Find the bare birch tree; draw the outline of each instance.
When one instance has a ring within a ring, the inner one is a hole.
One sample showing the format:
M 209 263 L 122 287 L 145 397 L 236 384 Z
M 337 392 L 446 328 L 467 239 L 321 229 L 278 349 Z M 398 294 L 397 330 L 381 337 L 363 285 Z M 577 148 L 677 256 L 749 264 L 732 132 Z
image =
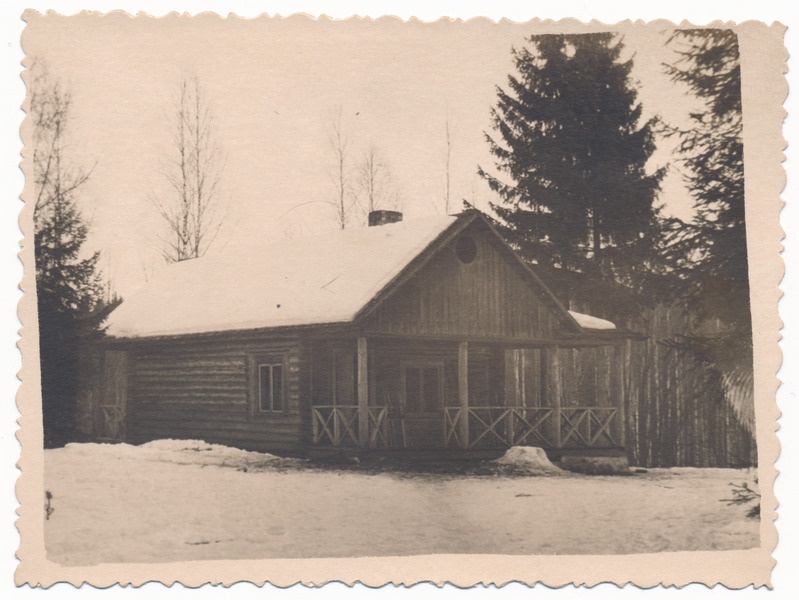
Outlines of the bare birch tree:
M 393 184 L 389 168 L 381 153 L 374 145 L 370 145 L 365 152 L 362 160 L 358 166 L 358 176 L 361 192 L 365 197 L 365 209 L 367 214 L 379 209 L 394 209 L 399 208 L 400 201 L 399 192 Z
M 46 447 L 57 446 L 74 439 L 76 420 L 77 369 L 79 350 L 87 340 L 101 334 L 103 320 L 120 301 L 115 296 L 104 302 L 102 277 L 99 268 L 100 252 L 89 252 L 84 245 L 89 235 L 89 226 L 81 211 L 81 193 L 91 173 L 75 163 L 69 141 L 69 126 L 72 109 L 72 96 L 57 78 L 52 77 L 43 63 L 34 59 L 28 71 L 29 101 L 27 108 L 29 122 L 32 127 L 32 165 L 35 194 L 33 210 L 37 308 L 38 312 L 44 442 Z
M 333 149 L 336 162 L 336 197 L 335 206 L 337 215 L 338 223 L 341 229 L 345 229 L 347 222 L 347 215 L 348 209 L 347 205 L 348 189 L 346 175 L 346 162 L 349 152 L 349 140 L 343 132 L 342 117 L 342 112 L 340 108 L 338 114 L 331 128 L 332 129 L 329 141 Z
M 213 123 L 213 117 L 208 100 L 197 76 L 190 74 L 181 77 L 175 102 L 175 115 L 171 133 L 173 151 L 167 160 L 167 165 L 164 174 L 173 193 L 167 198 L 154 197 L 153 201 L 168 226 L 168 234 L 164 241 L 163 256 L 169 262 L 176 262 L 203 256 L 213 242 L 221 225 L 218 189 L 222 170 L 220 149 L 216 141 Z

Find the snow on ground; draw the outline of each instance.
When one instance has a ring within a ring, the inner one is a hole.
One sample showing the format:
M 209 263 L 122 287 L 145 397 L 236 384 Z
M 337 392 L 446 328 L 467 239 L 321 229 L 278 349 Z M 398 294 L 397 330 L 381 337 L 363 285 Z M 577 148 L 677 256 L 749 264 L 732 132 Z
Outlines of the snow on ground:
M 45 452 L 45 490 L 52 492 L 53 514 L 44 524 L 48 557 L 64 566 L 113 562 L 161 562 L 206 559 L 407 555 L 440 553 L 541 554 L 599 554 L 752 548 L 758 545 L 758 523 L 744 518 L 745 509 L 719 501 L 730 496 L 729 482 L 752 481 L 753 472 L 723 469 L 656 469 L 631 477 L 587 476 L 555 471 L 543 476 L 511 476 L 498 470 L 477 475 L 403 474 L 315 467 L 305 462 L 195 442 L 164 440 L 137 447 L 127 445 L 75 444 Z

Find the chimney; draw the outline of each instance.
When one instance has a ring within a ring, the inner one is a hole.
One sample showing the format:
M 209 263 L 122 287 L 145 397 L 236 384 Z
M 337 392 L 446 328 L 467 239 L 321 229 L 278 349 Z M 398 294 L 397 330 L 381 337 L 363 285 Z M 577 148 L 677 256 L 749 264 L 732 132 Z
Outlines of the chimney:
M 368 225 L 371 227 L 400 222 L 403 220 L 403 216 L 402 212 L 391 210 L 374 210 L 369 213 L 368 218 Z

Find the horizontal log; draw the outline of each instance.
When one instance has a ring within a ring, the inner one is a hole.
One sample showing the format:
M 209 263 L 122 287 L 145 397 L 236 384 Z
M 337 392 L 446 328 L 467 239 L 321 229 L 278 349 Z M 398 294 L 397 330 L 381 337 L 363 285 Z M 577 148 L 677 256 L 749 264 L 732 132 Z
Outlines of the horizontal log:
M 210 392 L 217 391 L 224 393 L 249 389 L 248 381 L 242 379 L 225 381 L 213 380 L 199 380 L 183 381 L 169 380 L 165 379 L 160 381 L 156 380 L 144 380 L 138 379 L 132 382 L 131 388 L 145 392 L 172 391 L 181 391 L 206 390 Z
M 246 363 L 246 353 L 238 352 L 234 355 L 224 355 L 206 354 L 188 355 L 176 352 L 175 354 L 168 354 L 149 356 L 136 356 L 136 363 L 137 368 L 163 369 L 176 367 L 179 368 L 239 368 Z
M 224 390 L 228 389 L 247 388 L 248 378 L 243 377 L 231 378 L 212 378 L 200 377 L 176 380 L 165 376 L 159 379 L 149 379 L 135 378 L 135 387 L 142 389 L 206 389 L 210 390 L 217 389 Z
M 228 383 L 224 382 L 219 383 L 215 382 L 203 381 L 189 383 L 164 381 L 155 383 L 136 381 L 132 388 L 143 393 L 163 392 L 166 393 L 219 393 L 224 394 L 245 392 L 248 388 L 245 381 L 232 382 Z
M 138 416 L 130 421 L 132 425 L 141 429 L 156 431 L 164 431 L 180 429 L 186 429 L 216 431 L 257 431 L 271 436 L 275 432 L 293 431 L 302 425 L 302 420 L 296 415 L 279 419 L 274 417 L 268 420 L 259 418 L 250 420 L 242 419 L 215 419 L 211 421 L 204 419 L 192 419 L 190 415 L 183 419 L 159 416 L 148 417 Z
M 220 366 L 216 364 L 209 366 L 192 366 L 169 364 L 142 366 L 140 363 L 134 370 L 138 377 L 160 377 L 167 373 L 185 377 L 193 376 L 200 372 L 205 375 L 214 377 L 219 376 L 246 376 L 247 372 L 247 366 L 245 360 L 228 366 Z
M 189 402 L 193 400 L 200 403 L 206 402 L 211 403 L 236 400 L 245 401 L 249 396 L 246 389 L 224 391 L 226 390 L 200 390 L 196 391 L 174 390 L 170 391 L 162 389 L 145 389 L 133 388 L 131 396 L 140 401 L 147 402 L 157 402 L 172 401 Z
M 211 428 L 189 423 L 177 423 L 166 426 L 156 427 L 149 423 L 145 426 L 135 423 L 131 432 L 132 437 L 149 437 L 153 439 L 160 439 L 191 436 L 203 439 L 212 438 L 229 442 L 245 440 L 251 440 L 263 442 L 282 442 L 298 440 L 302 434 L 300 424 L 288 424 L 284 427 L 260 428 L 230 425 Z
M 248 394 L 250 386 L 242 382 L 234 384 L 215 384 L 199 383 L 195 385 L 166 383 L 160 384 L 146 384 L 134 383 L 131 387 L 132 392 L 136 395 L 144 396 L 177 395 L 213 394 L 223 396 L 243 394 Z M 289 381 L 286 386 L 289 397 L 298 395 L 300 385 L 298 381 Z
M 193 407 L 186 409 L 171 406 L 159 409 L 147 407 L 136 407 L 129 414 L 131 419 L 139 420 L 148 419 L 174 422 L 189 420 L 208 423 L 212 425 L 218 421 L 252 423 L 300 421 L 302 417 L 298 410 L 287 409 L 283 411 L 271 412 L 261 412 L 253 413 L 249 406 L 239 406 L 228 408 L 215 407 L 209 410 L 205 407 Z
M 195 402 L 177 401 L 144 402 L 138 401 L 129 405 L 130 414 L 140 414 L 150 413 L 165 414 L 169 413 L 182 414 L 190 413 L 200 415 L 208 415 L 208 420 L 219 414 L 236 414 L 246 416 L 250 414 L 250 405 L 248 401 L 230 402 L 209 402 L 201 399 Z M 286 414 L 297 413 L 299 410 L 295 404 L 290 404 L 283 410 L 274 414 Z
M 194 406 L 186 408 L 180 408 L 173 405 L 164 407 L 142 406 L 136 406 L 130 413 L 132 418 L 139 419 L 158 419 L 175 420 L 186 419 L 205 420 L 212 423 L 217 420 L 244 421 L 249 418 L 250 409 L 248 405 L 231 406 L 227 408 L 219 407 L 202 407 Z

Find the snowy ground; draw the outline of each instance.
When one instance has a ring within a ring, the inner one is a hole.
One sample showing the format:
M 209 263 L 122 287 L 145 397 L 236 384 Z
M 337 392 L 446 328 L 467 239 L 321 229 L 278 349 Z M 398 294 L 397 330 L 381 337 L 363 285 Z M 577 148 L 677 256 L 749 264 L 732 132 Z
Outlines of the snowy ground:
M 195 442 L 166 440 L 139 447 L 124 445 L 75 444 L 45 452 L 45 489 L 51 493 L 54 511 L 44 525 L 49 558 L 66 566 L 110 562 L 157 562 L 209 559 L 399 555 L 442 553 L 538 554 L 596 554 L 753 548 L 758 545 L 758 522 L 744 517 L 745 509 L 719 501 L 732 495 L 728 483 L 752 482 L 754 472 L 723 469 L 655 469 L 631 476 L 585 476 L 551 470 L 540 476 L 521 476 L 502 467 L 452 475 L 378 472 L 314 467 L 308 463 Z

